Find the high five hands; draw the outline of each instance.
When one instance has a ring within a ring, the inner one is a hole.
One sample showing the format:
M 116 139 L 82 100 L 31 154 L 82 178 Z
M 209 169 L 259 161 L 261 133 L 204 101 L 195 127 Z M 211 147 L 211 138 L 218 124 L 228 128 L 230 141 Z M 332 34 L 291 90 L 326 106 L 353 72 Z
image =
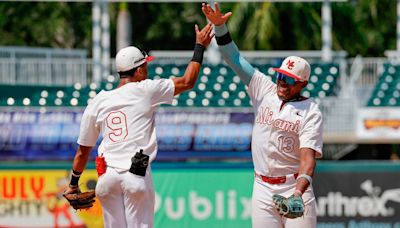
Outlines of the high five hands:
M 228 12 L 224 14 L 221 13 L 218 3 L 215 2 L 214 4 L 215 10 L 212 8 L 210 4 L 202 3 L 202 10 L 203 14 L 207 17 L 208 20 L 216 26 L 219 26 L 224 24 L 229 18 L 232 14 L 232 12 Z

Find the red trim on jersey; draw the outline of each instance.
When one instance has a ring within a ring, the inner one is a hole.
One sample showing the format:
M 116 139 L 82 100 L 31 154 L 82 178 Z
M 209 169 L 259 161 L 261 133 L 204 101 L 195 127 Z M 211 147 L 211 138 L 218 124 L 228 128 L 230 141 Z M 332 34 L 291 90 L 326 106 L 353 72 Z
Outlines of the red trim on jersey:
M 271 177 L 261 175 L 255 172 L 253 173 L 256 175 L 254 176 L 259 178 L 264 182 L 272 184 L 282 184 L 286 182 L 287 176 Z M 296 173 L 292 175 L 294 176 L 294 177 L 296 180 L 299 174 L 297 173 Z

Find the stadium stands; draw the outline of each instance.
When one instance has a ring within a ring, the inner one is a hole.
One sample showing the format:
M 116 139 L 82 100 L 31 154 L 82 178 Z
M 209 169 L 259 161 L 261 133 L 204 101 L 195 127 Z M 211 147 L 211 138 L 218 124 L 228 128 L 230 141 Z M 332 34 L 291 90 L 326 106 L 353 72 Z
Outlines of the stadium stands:
M 379 77 L 378 81 L 375 86 L 375 88 L 368 102 L 367 106 L 400 106 L 400 66 L 389 64 L 385 64 L 383 73 Z
M 245 85 L 241 82 L 239 77 L 226 65 L 221 64 L 216 66 L 208 65 L 204 65 L 195 88 L 191 91 L 182 94 L 174 99 L 173 106 L 184 107 L 251 107 L 251 102 L 245 91 Z M 0 102 L 0 106 L 61 106 L 65 107 L 82 106 L 86 106 L 88 101 L 102 90 L 109 90 L 115 87 L 118 81 L 117 76 L 111 75 L 99 85 L 92 83 L 87 86 L 83 86 L 77 82 L 74 86 L 26 86 L 20 85 L 16 86 L 4 85 L 0 85 L 0 93 L 1 97 Z M 338 86 L 339 68 L 336 64 L 312 64 L 312 71 L 309 84 L 302 94 L 307 97 L 324 97 L 336 95 L 336 90 Z M 149 64 L 149 71 L 150 78 L 168 78 L 174 75 L 183 75 L 187 65 L 163 64 Z M 273 80 L 275 80 L 275 73 L 272 69 L 273 65 L 253 65 Z

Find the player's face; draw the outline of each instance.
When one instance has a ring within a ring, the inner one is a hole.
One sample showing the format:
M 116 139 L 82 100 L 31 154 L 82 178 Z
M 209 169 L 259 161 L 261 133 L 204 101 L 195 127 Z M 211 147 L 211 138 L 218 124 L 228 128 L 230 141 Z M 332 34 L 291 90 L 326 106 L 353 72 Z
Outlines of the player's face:
M 290 100 L 297 97 L 300 93 L 303 88 L 307 85 L 307 82 L 296 81 L 292 78 L 285 76 L 281 74 L 278 74 L 277 81 L 277 94 L 280 100 Z

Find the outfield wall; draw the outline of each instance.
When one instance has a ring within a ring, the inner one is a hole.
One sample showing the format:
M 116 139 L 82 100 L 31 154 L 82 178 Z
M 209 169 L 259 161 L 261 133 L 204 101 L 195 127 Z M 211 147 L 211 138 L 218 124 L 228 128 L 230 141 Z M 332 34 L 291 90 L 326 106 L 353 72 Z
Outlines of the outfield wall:
M 251 227 L 251 195 L 253 180 L 252 164 L 248 163 L 154 163 L 153 171 L 156 194 L 156 202 L 155 227 L 188 227 L 192 228 L 201 227 Z M 329 227 L 374 228 L 381 227 L 400 228 L 400 163 L 378 162 L 319 162 L 314 180 L 314 185 L 318 206 L 319 223 L 318 227 Z M 71 163 L 52 163 L 31 163 L 27 164 L 1 163 L 0 176 L 0 227 L 72 227 L 102 227 L 101 208 L 97 200 L 94 207 L 88 211 L 74 212 L 60 195 L 68 182 Z M 98 177 L 91 162 L 80 180 L 82 190 L 94 188 Z

